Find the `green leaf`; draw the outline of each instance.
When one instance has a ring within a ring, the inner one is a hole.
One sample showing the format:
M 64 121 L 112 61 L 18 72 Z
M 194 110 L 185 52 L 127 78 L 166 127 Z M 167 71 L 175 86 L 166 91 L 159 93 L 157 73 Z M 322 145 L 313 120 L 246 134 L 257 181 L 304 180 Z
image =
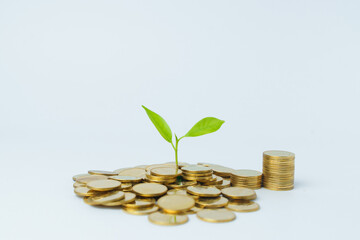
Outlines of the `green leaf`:
M 170 143 L 172 143 L 172 132 L 169 126 L 166 122 L 161 116 L 154 112 L 142 105 L 142 106 L 145 110 L 148 116 L 156 128 L 164 139 Z
M 217 131 L 222 125 L 225 121 L 212 117 L 208 117 L 206 118 L 205 118 L 196 123 L 188 132 L 184 137 L 195 137 L 211 133 Z

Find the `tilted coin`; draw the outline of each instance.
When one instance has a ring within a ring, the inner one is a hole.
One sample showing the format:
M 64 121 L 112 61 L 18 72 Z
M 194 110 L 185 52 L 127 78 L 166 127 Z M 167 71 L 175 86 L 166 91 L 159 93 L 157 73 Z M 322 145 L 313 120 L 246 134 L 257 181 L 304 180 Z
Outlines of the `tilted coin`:
M 186 223 L 188 221 L 188 217 L 185 215 L 175 215 L 158 212 L 157 212 L 150 214 L 148 218 L 150 222 L 160 225 L 178 225 Z
M 159 167 L 155 168 L 152 168 L 150 171 L 151 175 L 160 176 L 171 177 L 175 176 L 174 177 L 181 175 L 182 171 L 179 169 L 172 167 Z
M 145 197 L 154 197 L 164 195 L 167 191 L 167 187 L 161 184 L 155 183 L 141 183 L 133 186 L 133 190 L 137 195 Z
M 102 204 L 104 206 L 114 207 L 123 205 L 124 204 L 125 204 L 135 201 L 136 197 L 137 196 L 133 193 L 129 192 L 125 192 L 125 198 L 119 201 L 115 201 Z
M 87 204 L 93 206 L 100 205 L 98 203 L 94 202 L 92 197 L 91 196 L 87 196 L 83 198 L 83 201 Z
M 187 191 L 184 189 L 172 189 L 167 191 L 167 195 L 188 195 Z
M 122 183 L 120 187 L 121 190 L 131 189 L 133 185 L 130 183 Z
M 189 210 L 193 207 L 195 206 L 195 200 L 192 198 L 188 196 L 180 195 L 168 195 L 161 197 L 157 202 L 158 206 L 165 212 L 173 214 L 181 213 Z
M 229 200 L 223 197 L 217 197 L 215 198 L 200 198 L 197 200 L 196 201 L 196 206 L 204 208 L 220 208 L 224 207 L 228 204 Z
M 158 206 L 154 206 L 150 208 L 133 209 L 131 208 L 123 208 L 123 210 L 127 213 L 135 215 L 145 215 L 150 214 L 159 210 Z
M 109 179 L 120 181 L 122 183 L 138 183 L 142 181 L 142 178 L 140 177 L 130 176 L 119 175 L 115 176 L 109 177 Z
M 136 198 L 134 202 L 128 203 L 127 204 L 123 204 L 124 207 L 129 208 L 139 209 L 142 208 L 148 208 L 154 206 L 156 201 L 154 198 Z
M 189 165 L 184 167 L 183 167 L 180 169 L 184 172 L 193 173 L 205 173 L 213 171 L 211 169 L 211 168 L 203 166 L 197 165 Z
M 76 181 L 80 183 L 86 184 L 91 181 L 99 180 L 103 180 L 108 179 L 108 177 L 103 175 L 89 175 L 85 176 L 81 176 L 76 178 Z
M 230 181 L 228 180 L 223 180 L 223 183 L 220 185 L 219 185 L 214 186 L 219 189 L 223 189 L 229 187 L 230 187 Z
M 74 188 L 81 187 L 86 187 L 86 184 L 77 182 L 76 181 L 73 185 Z
M 140 168 L 128 168 L 120 171 L 118 171 L 118 175 L 129 176 L 139 177 L 144 178 L 145 176 L 146 171 L 144 169 Z
M 254 190 L 246 188 L 238 187 L 228 187 L 230 188 L 225 188 L 221 190 L 222 194 L 226 197 L 233 199 L 250 200 L 256 199 L 256 193 Z
M 101 195 L 95 196 L 92 198 L 93 202 L 100 204 L 102 204 L 110 202 L 119 201 L 125 198 L 125 193 L 121 191 L 110 191 L 112 192 L 108 192 Z
M 75 194 L 79 196 L 85 197 L 86 196 L 91 196 L 94 194 L 90 191 L 92 190 L 86 187 L 78 187 L 74 189 Z
M 205 209 L 198 212 L 197 215 L 198 218 L 204 221 L 211 222 L 228 222 L 233 220 L 237 217 L 236 216 L 233 212 L 226 209 Z
M 120 182 L 115 180 L 111 180 L 107 179 L 108 180 L 101 180 L 91 181 L 87 183 L 87 187 L 93 190 L 100 191 L 107 191 L 115 189 L 121 186 L 121 184 Z
M 259 204 L 256 203 L 252 201 L 243 201 L 241 202 L 229 202 L 229 204 L 225 207 L 228 209 L 233 211 L 242 212 L 249 212 L 256 211 L 260 208 Z
M 203 186 L 190 186 L 188 187 L 187 188 L 187 192 L 189 192 L 191 194 L 196 195 L 202 197 L 216 197 L 220 195 L 221 193 L 221 191 L 215 187 Z
M 88 173 L 92 175 L 99 175 L 112 176 L 119 175 L 116 173 L 111 171 L 95 170 L 89 170 Z
M 77 181 L 77 179 L 81 177 L 90 176 L 90 174 L 78 174 L 74 176 L 73 175 L 73 179 L 72 177 L 73 181 Z

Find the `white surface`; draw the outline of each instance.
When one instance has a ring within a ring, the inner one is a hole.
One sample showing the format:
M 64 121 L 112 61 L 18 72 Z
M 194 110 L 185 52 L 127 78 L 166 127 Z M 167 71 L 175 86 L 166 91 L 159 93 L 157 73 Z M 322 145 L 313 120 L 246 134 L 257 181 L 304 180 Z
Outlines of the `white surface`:
M 181 239 L 185 237 L 211 239 L 234 236 L 239 239 L 339 239 L 347 236 L 353 239 L 358 235 L 360 194 L 358 185 L 359 161 L 359 122 L 360 82 L 359 78 L 360 32 L 359 1 L 78 1 L 35 1 L 0 1 L 0 158 L 1 164 L 0 239 L 141 239 Z M 179 157 L 181 161 L 218 163 L 235 168 L 249 168 L 261 170 L 263 150 L 280 149 L 296 152 L 296 189 L 288 192 L 278 192 L 262 189 L 257 192 L 261 211 L 237 215 L 236 221 L 224 224 L 205 223 L 191 216 L 188 224 L 176 227 L 161 227 L 149 223 L 146 217 L 128 215 L 119 210 L 94 208 L 86 205 L 73 194 L 71 176 L 92 169 L 112 170 L 122 167 L 173 161 L 173 151 L 157 132 L 141 108 L 141 103 L 163 116 L 178 135 L 184 134 L 195 122 L 208 115 L 227 120 L 219 132 L 201 137 L 181 140 Z

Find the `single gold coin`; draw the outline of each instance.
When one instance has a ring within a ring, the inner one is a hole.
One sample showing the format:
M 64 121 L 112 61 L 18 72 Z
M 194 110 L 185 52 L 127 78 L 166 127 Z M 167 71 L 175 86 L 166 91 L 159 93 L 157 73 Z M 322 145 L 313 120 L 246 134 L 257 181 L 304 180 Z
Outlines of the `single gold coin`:
M 231 202 L 225 207 L 228 209 L 233 211 L 242 212 L 250 212 L 259 210 L 260 206 L 256 202 L 250 201 L 244 201 L 242 202 Z
M 197 200 L 196 201 L 196 206 L 203 208 L 220 208 L 224 207 L 228 204 L 229 200 L 223 197 L 217 197 L 215 198 L 200 198 Z
M 256 193 L 254 190 L 246 188 L 240 187 L 228 187 L 230 188 L 225 188 L 221 190 L 222 194 L 226 197 L 233 199 L 248 200 L 252 200 L 257 198 Z
M 173 167 L 158 167 L 156 168 L 152 168 L 150 171 L 151 175 L 159 176 L 170 177 L 174 177 L 178 176 L 182 174 L 182 171 Z
M 119 201 L 125 198 L 125 193 L 121 191 L 110 191 L 112 192 L 108 192 L 101 195 L 95 196 L 91 199 L 96 203 L 99 204 L 102 204 L 110 202 Z
M 73 181 L 77 181 L 77 179 L 81 177 L 90 176 L 90 174 L 78 174 L 74 176 L 73 175 L 73 179 L 72 177 Z
M 213 171 L 215 175 L 226 176 L 230 176 L 233 170 L 234 169 L 218 165 L 214 165 L 210 167 Z
M 188 222 L 188 216 L 186 215 L 177 215 L 162 213 L 160 212 L 156 212 L 151 214 L 148 216 L 149 221 L 155 224 L 160 225 L 179 225 Z
M 81 176 L 76 178 L 76 181 L 79 183 L 87 184 L 88 182 L 98 180 L 103 180 L 108 179 L 108 177 L 103 175 L 89 175 L 85 176 Z
M 234 170 L 232 173 L 233 176 L 238 177 L 236 176 L 241 177 L 261 177 L 262 175 L 262 173 L 258 171 L 254 170 L 245 169 L 241 169 L 239 170 Z
M 119 181 L 113 180 L 98 180 L 94 181 L 91 181 L 87 183 L 87 187 L 93 190 L 100 191 L 107 191 L 115 189 L 121 186 L 121 184 Z
M 278 150 L 270 150 L 268 151 L 264 151 L 263 154 L 264 158 L 277 159 L 293 159 L 295 158 L 295 154 L 291 152 L 284 151 Z
M 134 202 L 129 203 L 125 204 L 123 204 L 124 207 L 129 208 L 135 209 L 148 208 L 154 206 L 156 201 L 154 198 L 136 198 Z
M 73 185 L 74 188 L 81 187 L 86 187 L 86 184 L 81 183 L 77 182 L 76 181 Z
M 181 170 L 186 173 L 207 173 L 212 172 L 211 168 L 199 165 L 187 165 L 189 166 L 182 167 Z
M 180 195 L 168 195 L 161 197 L 157 202 L 158 205 L 164 212 L 172 214 L 182 213 L 189 210 L 193 207 L 195 206 L 195 200 L 192 198 L 188 196 Z
M 90 191 L 92 190 L 86 187 L 76 187 L 74 190 L 75 194 L 82 197 L 88 196 L 92 196 L 93 194 L 94 193 Z
M 131 208 L 123 208 L 123 210 L 127 213 L 135 215 L 145 215 L 150 214 L 159 210 L 158 206 L 154 206 L 150 208 L 133 209 Z
M 218 185 L 214 186 L 218 188 L 218 189 L 222 189 L 230 187 L 230 183 L 232 183 L 228 180 L 223 180 L 222 184 L 220 185 Z
M 167 191 L 167 187 L 161 184 L 155 183 L 141 183 L 133 186 L 133 190 L 137 195 L 145 197 L 155 197 L 164 195 Z
M 93 206 L 100 205 L 98 203 L 94 202 L 92 197 L 91 196 L 87 196 L 83 198 L 83 201 L 87 204 Z
M 209 186 L 190 186 L 186 188 L 188 193 L 202 197 L 216 197 L 220 195 L 221 193 L 221 191 L 215 187 Z
M 113 176 L 109 177 L 110 179 L 120 181 L 122 183 L 138 183 L 142 181 L 142 178 L 140 177 L 131 176 L 117 175 L 118 176 Z
M 172 184 L 168 184 L 166 185 L 170 188 L 179 189 L 183 189 L 189 186 L 193 186 L 197 184 L 197 182 L 195 181 L 179 181 L 181 182 L 176 182 Z
M 233 212 L 226 209 L 205 209 L 203 210 L 202 210 L 197 213 L 197 217 L 202 220 L 208 222 L 212 222 L 216 223 L 221 222 L 228 222 L 233 220 L 237 217 L 236 216 Z
M 126 168 L 128 169 L 121 170 L 117 172 L 119 174 L 117 175 L 128 176 L 132 176 L 136 177 L 145 178 L 145 175 L 146 171 L 144 169 L 140 168 Z
M 87 172 L 91 175 L 99 175 L 112 176 L 119 175 L 116 173 L 111 171 L 95 170 L 90 170 Z
M 187 191 L 184 189 L 172 189 L 167 191 L 167 195 L 188 195 Z
M 185 214 L 194 214 L 204 209 L 196 206 L 194 206 L 194 207 L 189 210 L 190 211 L 185 212 Z

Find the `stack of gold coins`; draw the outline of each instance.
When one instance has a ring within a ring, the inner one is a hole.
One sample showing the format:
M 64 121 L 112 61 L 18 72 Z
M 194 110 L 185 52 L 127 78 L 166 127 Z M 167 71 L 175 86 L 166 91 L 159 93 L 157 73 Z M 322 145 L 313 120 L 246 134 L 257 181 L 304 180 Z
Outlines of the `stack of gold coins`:
M 189 166 L 182 167 L 182 175 L 183 179 L 191 181 L 202 182 L 207 182 L 216 181 L 216 177 L 213 177 L 213 172 L 211 168 L 203 166 L 197 165 L 187 165 Z
M 294 164 L 295 154 L 290 152 L 274 150 L 269 151 L 265 151 L 263 154 L 263 186 L 268 189 L 273 190 L 283 191 L 290 190 L 294 188 Z
M 182 172 L 180 169 L 176 168 L 176 166 L 172 166 L 168 165 L 170 166 L 160 166 L 146 169 L 146 180 L 149 182 L 157 183 L 168 184 L 176 182 L 177 177 L 181 176 Z
M 257 189 L 261 188 L 262 184 L 262 173 L 258 171 L 245 169 L 240 169 L 242 170 L 233 170 L 231 174 L 231 184 L 232 186 L 249 188 L 252 189 Z

